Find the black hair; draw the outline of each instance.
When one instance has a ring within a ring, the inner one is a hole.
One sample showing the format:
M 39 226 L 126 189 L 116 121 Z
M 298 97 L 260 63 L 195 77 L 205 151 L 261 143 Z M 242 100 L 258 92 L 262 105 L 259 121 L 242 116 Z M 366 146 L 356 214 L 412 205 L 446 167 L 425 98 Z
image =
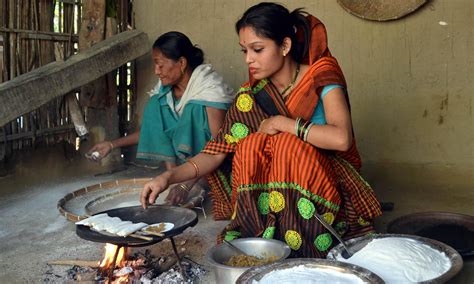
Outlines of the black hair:
M 243 27 L 252 27 L 257 35 L 265 37 L 275 41 L 278 45 L 282 45 L 284 38 L 289 37 L 292 42 L 292 46 L 290 53 L 294 60 L 301 63 L 303 59 L 308 53 L 310 36 L 310 28 L 308 20 L 306 18 L 307 13 L 301 8 L 296 9 L 290 13 L 288 9 L 279 4 L 268 2 L 263 2 L 249 8 L 237 22 L 236 21 L 235 27 L 237 34 Z M 304 36 L 304 42 L 299 42 L 296 37 L 296 28 L 303 28 Z
M 204 54 L 202 50 L 191 43 L 190 39 L 187 36 L 180 32 L 175 31 L 171 31 L 166 33 L 162 35 L 155 41 L 153 45 L 153 49 L 157 49 L 161 51 L 166 57 L 173 60 L 178 61 L 180 57 L 184 57 L 187 61 L 192 70 L 193 69 L 202 64 L 204 60 Z

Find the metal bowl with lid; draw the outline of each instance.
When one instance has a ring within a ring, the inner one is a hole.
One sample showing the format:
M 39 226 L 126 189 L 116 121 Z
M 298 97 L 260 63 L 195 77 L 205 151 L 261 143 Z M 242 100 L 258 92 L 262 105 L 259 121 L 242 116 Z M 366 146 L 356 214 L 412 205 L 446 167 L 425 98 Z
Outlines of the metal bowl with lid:
M 363 248 L 374 239 L 387 238 L 404 238 L 414 240 L 428 246 L 432 249 L 446 255 L 450 262 L 451 266 L 447 271 L 435 278 L 419 282 L 417 283 L 444 283 L 455 276 L 463 268 L 463 260 L 459 253 L 451 247 L 441 242 L 427 238 L 412 235 L 398 234 L 376 234 L 374 235 L 368 235 L 348 240 L 346 244 L 356 253 Z M 340 259 L 343 249 L 342 243 L 331 249 L 328 254 L 327 259 L 335 260 Z M 389 254 L 390 250 L 385 253 Z
M 313 276 L 319 272 L 332 275 L 332 277 L 338 277 L 342 280 L 337 283 L 351 283 L 350 278 L 353 280 L 352 283 L 384 283 L 380 277 L 367 269 L 354 265 L 333 260 L 310 258 L 297 258 L 293 259 L 288 259 L 275 263 L 249 269 L 239 277 L 236 283 L 241 284 L 249 284 L 258 283 L 258 281 L 265 281 L 265 277 L 271 275 L 271 273 L 278 273 L 283 272 L 287 269 L 290 274 L 292 272 L 291 268 L 302 267 L 308 270 L 307 279 L 299 279 L 295 274 L 287 275 L 293 279 L 286 282 L 281 277 L 278 282 L 279 283 L 296 283 L 300 280 L 307 284 L 309 280 L 316 280 Z M 343 281 L 344 278 L 348 281 Z

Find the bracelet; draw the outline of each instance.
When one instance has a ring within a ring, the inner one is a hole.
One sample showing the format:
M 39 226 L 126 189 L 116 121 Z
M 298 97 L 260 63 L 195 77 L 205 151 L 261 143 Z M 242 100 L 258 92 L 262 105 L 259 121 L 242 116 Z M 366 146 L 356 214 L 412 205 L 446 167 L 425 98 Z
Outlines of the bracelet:
M 295 129 L 295 135 L 298 136 L 298 130 L 301 118 L 299 117 L 296 118 Z
M 310 130 L 313 125 L 313 123 L 308 123 L 310 124 L 306 127 L 303 137 L 303 141 L 306 142 L 307 140 L 308 135 Z
M 301 140 L 303 137 L 304 129 L 306 128 L 304 128 L 307 124 L 309 122 L 299 116 L 296 120 L 296 136 L 300 138 Z
M 193 166 L 195 170 L 195 174 L 194 178 L 198 177 L 199 175 L 199 169 L 197 165 L 194 161 L 190 160 L 187 161 Z
M 108 141 L 111 147 L 111 151 L 112 150 L 114 149 L 114 145 L 112 141 Z
M 308 128 L 311 123 L 310 121 L 305 121 L 301 128 L 301 131 L 299 137 L 300 139 L 304 140 L 304 136 Z
M 313 124 L 311 121 L 308 121 L 300 117 L 298 117 L 297 119 L 296 117 L 295 130 L 295 135 L 299 138 L 305 142 L 307 141 L 307 137 L 311 128 Z
M 190 188 L 186 185 L 181 183 L 181 184 L 178 185 L 179 187 L 180 188 L 187 192 L 191 191 L 190 190 Z

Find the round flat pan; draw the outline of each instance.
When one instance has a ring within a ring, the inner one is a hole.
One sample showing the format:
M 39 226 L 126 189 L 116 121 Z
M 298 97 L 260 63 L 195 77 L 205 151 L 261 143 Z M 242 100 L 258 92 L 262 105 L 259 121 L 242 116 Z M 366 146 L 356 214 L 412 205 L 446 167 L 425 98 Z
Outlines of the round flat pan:
M 125 207 L 104 211 L 96 214 L 105 213 L 112 217 L 118 217 L 124 221 L 130 221 L 135 223 L 142 222 L 149 224 L 154 224 L 163 222 L 174 223 L 174 228 L 164 233 L 164 237 L 152 236 L 153 240 L 149 241 L 132 237 L 110 236 L 90 229 L 90 227 L 81 225 L 76 225 L 76 232 L 79 237 L 91 241 L 126 246 L 147 246 L 158 242 L 166 238 L 181 234 L 184 230 L 197 224 L 198 220 L 197 213 L 190 209 L 173 206 L 157 205 L 144 209 L 140 206 Z
M 402 216 L 388 223 L 387 232 L 397 234 L 407 234 L 420 236 L 436 240 L 446 244 L 458 251 L 463 256 L 474 256 L 474 216 L 455 213 L 443 212 L 421 212 Z

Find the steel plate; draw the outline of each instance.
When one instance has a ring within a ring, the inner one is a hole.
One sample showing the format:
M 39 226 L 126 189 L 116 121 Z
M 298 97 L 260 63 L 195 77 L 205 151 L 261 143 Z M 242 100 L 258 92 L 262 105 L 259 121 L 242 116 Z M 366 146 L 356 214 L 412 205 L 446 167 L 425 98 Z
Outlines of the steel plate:
M 238 279 L 236 283 L 241 284 L 251 284 L 255 281 L 259 281 L 266 275 L 276 270 L 281 270 L 303 265 L 308 268 L 344 273 L 353 275 L 359 278 L 364 283 L 385 283 L 379 276 L 368 270 L 359 266 L 333 260 L 310 258 L 296 258 L 294 259 L 288 259 L 274 263 L 262 266 L 252 268 L 243 273 Z

